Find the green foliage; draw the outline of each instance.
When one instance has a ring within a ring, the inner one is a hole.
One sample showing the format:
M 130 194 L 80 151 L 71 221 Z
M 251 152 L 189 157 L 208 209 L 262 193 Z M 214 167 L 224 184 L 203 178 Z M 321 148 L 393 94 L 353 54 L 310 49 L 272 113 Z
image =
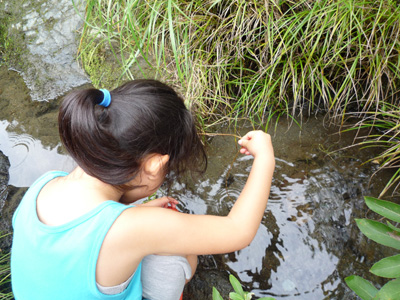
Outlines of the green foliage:
M 0 18 L 0 63 L 1 65 L 1 60 L 5 59 L 7 49 L 8 51 L 9 49 L 9 47 L 10 41 L 8 37 L 8 22 L 7 18 L 1 17 Z
M 391 281 L 390 281 L 381 288 L 375 296 L 375 300 L 376 299 L 382 300 L 385 299 L 391 300 L 400 299 L 400 278 L 398 278 Z
M 246 116 L 254 120 L 258 117 L 267 122 L 271 114 L 282 112 L 291 115 L 302 113 L 305 107 L 310 112 L 319 107 L 331 112 L 342 121 L 347 112 L 354 110 L 364 113 L 377 107 L 382 99 L 387 99 L 396 94 L 400 76 L 400 66 L 398 37 L 400 8 L 394 0 L 349 0 L 251 1 L 218 1 L 157 0 L 153 1 L 125 0 L 121 1 L 89 0 L 87 7 L 86 22 L 83 38 L 88 41 L 86 51 L 102 42 L 108 43 L 118 58 L 123 73 L 132 78 L 138 75 L 131 73 L 131 66 L 144 59 L 153 67 L 155 74 L 180 86 L 185 97 L 191 105 L 195 105 L 202 119 L 206 121 Z
M 0 249 L 0 299 L 9 300 L 10 300 L 14 299 L 13 294 L 11 290 L 11 283 L 10 262 L 10 252 L 4 252 L 4 251 Z M 2 235 L 1 234 L 0 239 L 4 237 L 7 235 Z
M 372 273 L 378 276 L 388 278 L 395 278 L 400 277 L 400 254 L 394 256 L 385 258 L 381 260 L 375 264 L 373 266 L 370 270 L 371 272 Z
M 227 119 L 235 123 L 240 118 L 247 118 L 268 128 L 270 122 L 286 115 L 292 121 L 299 115 L 321 111 L 327 112 L 336 122 L 343 122 L 346 116 L 351 114 L 362 120 L 358 128 L 378 128 L 384 130 L 380 135 L 371 134 L 365 142 L 365 147 L 376 146 L 384 147 L 385 151 L 375 159 L 381 163 L 381 168 L 396 168 L 396 172 L 381 195 L 400 184 L 400 171 L 397 167 L 400 155 L 399 128 L 400 45 L 397 40 L 400 33 L 400 7 L 396 0 L 356 0 L 242 1 L 238 0 L 220 1 L 156 0 L 152 1 L 124 0 L 118 1 L 88 0 L 80 50 L 80 56 L 95 85 L 114 86 L 126 78 L 149 77 L 159 78 L 179 88 L 188 106 L 194 107 L 203 130 Z M 117 62 L 117 67 L 108 66 L 105 52 L 112 54 Z
M 379 222 L 373 220 L 363 219 L 358 219 L 356 221 L 359 228 L 365 236 L 366 236 L 370 239 L 380 244 L 400 250 L 400 236 L 397 232 L 393 230 L 388 226 Z
M 253 295 L 255 294 L 252 293 L 243 291 L 243 289 L 240 283 L 236 277 L 230 274 L 229 279 L 231 284 L 234 291 L 229 293 L 229 299 L 232 300 L 251 300 Z M 223 300 L 223 299 L 218 290 L 214 287 L 213 286 L 213 290 L 212 299 L 215 300 Z M 263 297 L 258 299 L 259 300 L 274 300 L 274 298 L 268 297 Z
M 376 111 L 366 112 L 367 117 L 361 120 L 354 126 L 346 131 L 353 130 L 368 130 L 369 132 L 368 136 L 362 141 L 357 144 L 365 148 L 369 148 L 373 147 L 381 149 L 380 154 L 369 160 L 380 164 L 380 170 L 387 169 L 393 169 L 395 170 L 391 178 L 387 183 L 380 195 L 380 198 L 391 189 L 395 191 L 399 188 L 400 180 L 400 169 L 398 169 L 400 157 L 400 113 L 399 104 L 392 98 L 393 104 L 387 101 L 382 101 L 381 106 Z
M 370 209 L 374 211 L 384 217 L 397 223 L 400 223 L 400 206 L 394 203 L 387 201 L 378 199 L 371 197 L 365 197 L 365 201 L 369 209 Z
M 390 257 L 384 258 L 373 265 L 369 271 L 378 276 L 391 279 L 379 290 L 370 282 L 358 276 L 354 275 L 345 278 L 347 285 L 359 296 L 364 300 L 389 300 L 400 299 L 400 255 L 395 255 Z M 400 205 L 391 202 L 369 197 L 365 197 L 365 201 L 368 207 L 375 212 L 388 219 L 387 224 L 367 219 L 360 219 L 356 220 L 358 226 L 362 233 L 372 240 L 380 244 L 400 250 L 400 235 L 399 228 L 390 222 L 400 223 Z
M 346 283 L 360 298 L 364 300 L 367 299 L 373 299 L 377 293 L 379 291 L 378 290 L 373 284 L 366 280 L 361 277 L 355 275 L 351 275 L 351 276 L 345 278 Z
M 214 287 L 213 288 L 212 299 L 215 300 L 223 300 L 223 299 L 218 290 Z

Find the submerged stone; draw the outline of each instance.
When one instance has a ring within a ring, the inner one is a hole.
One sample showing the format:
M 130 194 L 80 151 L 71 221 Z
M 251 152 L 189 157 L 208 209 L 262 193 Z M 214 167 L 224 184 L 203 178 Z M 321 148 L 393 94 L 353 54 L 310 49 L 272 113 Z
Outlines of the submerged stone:
M 2 250 L 9 251 L 11 247 L 12 241 L 12 218 L 14 213 L 22 199 L 27 189 L 28 188 L 20 188 L 9 185 L 7 190 L 7 194 L 2 208 L 0 214 L 0 231 L 4 236 L 0 240 L 0 249 Z
M 2 210 L 5 204 L 8 194 L 8 189 L 9 173 L 8 171 L 10 167 L 10 163 L 8 157 L 4 155 L 2 151 L 0 151 L 0 217 L 1 215 L 0 222 L 1 223 L 2 223 L 4 219 L 4 217 L 2 213 Z M 3 235 L 6 230 L 3 229 L 0 223 L 0 237 L 2 235 Z M 1 244 L 4 239 L 0 239 L 0 249 L 2 249 Z
M 5 199 L 7 196 L 7 188 L 9 177 L 9 173 L 8 171 L 10 167 L 10 163 L 7 156 L 4 155 L 2 151 L 0 151 L 0 211 L 4 204 Z
M 4 10 L 10 17 L 9 36 L 12 43 L 13 53 L 9 62 L 12 69 L 20 73 L 29 89 L 32 100 L 42 101 L 55 99 L 74 88 L 90 82 L 88 77 L 78 63 L 76 58 L 78 50 L 79 38 L 77 31 L 82 28 L 85 5 L 85 1 L 81 0 L 17 0 L 5 4 Z

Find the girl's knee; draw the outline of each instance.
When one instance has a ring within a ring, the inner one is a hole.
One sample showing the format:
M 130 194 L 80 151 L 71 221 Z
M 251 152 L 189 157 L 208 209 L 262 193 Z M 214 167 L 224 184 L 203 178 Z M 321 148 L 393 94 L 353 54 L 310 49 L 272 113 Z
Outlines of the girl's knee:
M 189 255 L 187 258 L 182 256 L 165 256 L 151 255 L 145 257 L 142 262 L 142 276 L 143 296 L 145 299 L 160 300 L 174 300 L 179 299 L 180 295 L 181 295 L 185 285 L 192 277 L 197 265 L 197 256 Z M 194 271 L 192 268 L 193 264 Z
M 186 279 L 186 283 L 190 281 L 194 275 L 196 271 L 198 263 L 198 259 L 197 255 L 187 255 L 186 258 L 191 268 L 191 274 L 190 278 Z

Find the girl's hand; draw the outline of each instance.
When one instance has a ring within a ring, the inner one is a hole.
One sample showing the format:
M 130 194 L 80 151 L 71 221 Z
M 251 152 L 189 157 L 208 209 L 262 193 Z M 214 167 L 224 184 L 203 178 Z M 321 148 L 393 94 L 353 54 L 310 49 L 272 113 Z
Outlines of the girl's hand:
M 176 209 L 176 205 L 180 202 L 179 201 L 175 199 L 170 197 L 165 196 L 160 198 L 152 200 L 148 202 L 138 205 L 136 206 L 149 207 L 154 207 L 169 208 Z
M 274 156 L 272 144 L 270 135 L 262 131 L 258 130 L 259 131 L 250 131 L 238 141 L 239 145 L 241 146 L 240 153 L 248 155 L 255 157 L 259 155 L 269 155 Z

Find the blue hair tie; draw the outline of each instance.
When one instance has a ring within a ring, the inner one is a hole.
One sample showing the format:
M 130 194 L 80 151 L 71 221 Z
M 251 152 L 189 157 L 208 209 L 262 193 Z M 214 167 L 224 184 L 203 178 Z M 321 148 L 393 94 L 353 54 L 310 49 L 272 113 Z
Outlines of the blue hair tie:
M 111 101 L 111 97 L 110 92 L 106 89 L 100 89 L 100 91 L 102 91 L 104 96 L 102 102 L 98 104 L 104 107 L 108 107 L 110 105 Z

